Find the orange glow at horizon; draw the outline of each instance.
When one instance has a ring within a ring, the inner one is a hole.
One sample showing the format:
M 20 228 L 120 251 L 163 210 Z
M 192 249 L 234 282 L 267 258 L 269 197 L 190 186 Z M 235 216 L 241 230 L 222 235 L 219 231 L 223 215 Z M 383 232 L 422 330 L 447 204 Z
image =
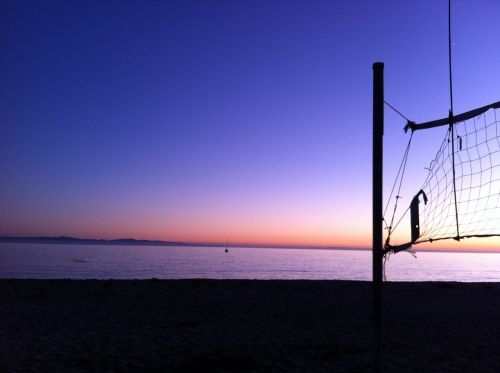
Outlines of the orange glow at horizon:
M 70 236 L 82 238 L 112 239 L 123 238 L 199 243 L 222 243 L 255 245 L 367 248 L 371 248 L 371 229 L 369 219 L 359 218 L 368 216 L 355 206 L 351 209 L 342 208 L 342 214 L 336 215 L 331 211 L 341 211 L 340 207 L 311 205 L 283 206 L 279 210 L 269 211 L 262 211 L 257 208 L 244 208 L 240 206 L 229 210 L 220 205 L 218 211 L 212 206 L 202 206 L 194 212 L 190 209 L 183 210 L 183 214 L 170 215 L 162 210 L 161 206 L 147 210 L 131 206 L 128 210 L 118 211 L 111 209 L 98 211 L 94 210 L 89 214 L 81 214 L 75 217 L 68 210 L 68 216 L 50 216 L 41 211 L 28 217 L 12 215 L 10 220 L 1 226 L 0 235 L 31 236 Z M 434 250 L 439 251 L 477 251 L 500 252 L 500 238 L 485 238 L 483 239 L 465 239 L 459 242 L 451 240 L 415 245 L 414 249 L 418 251 Z M 405 228 L 395 239 L 395 243 L 407 242 L 409 234 Z
M 221 216 L 216 220 L 203 215 L 191 215 L 183 218 L 169 219 L 169 217 L 153 216 L 121 215 L 112 219 L 104 215 L 90 219 L 81 217 L 70 219 L 42 219 L 34 215 L 30 221 L 13 219 L 1 230 L 0 235 L 27 236 L 69 236 L 81 238 L 114 239 L 125 238 L 200 243 L 221 243 L 269 245 L 284 246 L 310 246 L 366 248 L 370 246 L 371 234 L 361 227 L 348 222 L 317 216 L 313 219 L 309 216 L 301 216 L 294 218 L 290 215 L 285 219 L 268 214 L 264 219 L 257 216 L 236 217 Z
M 313 215 L 311 211 L 300 215 L 284 214 L 288 218 L 283 218 L 269 214 L 264 218 L 260 218 L 256 215 L 234 216 L 227 214 L 220 214 L 217 220 L 208 218 L 210 213 L 186 216 L 182 219 L 173 219 L 167 216 L 155 215 L 123 214 L 112 219 L 104 214 L 91 218 L 51 219 L 47 216 L 43 219 L 35 215 L 28 221 L 14 216 L 8 223 L 3 225 L 0 235 L 35 236 L 70 236 L 82 238 L 100 238 L 107 239 L 128 238 L 199 243 L 211 243 L 250 244 L 263 245 L 371 248 L 371 231 L 366 220 L 344 219 L 328 217 L 326 213 Z M 478 239 L 464 239 L 459 242 L 451 240 L 414 245 L 414 249 L 418 251 L 434 250 L 439 251 L 477 251 L 500 252 L 500 237 Z M 399 237 L 399 243 L 404 242 L 406 235 Z

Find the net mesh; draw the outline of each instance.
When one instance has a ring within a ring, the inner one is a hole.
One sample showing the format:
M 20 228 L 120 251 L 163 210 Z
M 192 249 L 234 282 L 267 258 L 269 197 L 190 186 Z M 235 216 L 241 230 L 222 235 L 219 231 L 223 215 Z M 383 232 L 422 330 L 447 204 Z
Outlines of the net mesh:
M 472 118 L 454 123 L 454 141 L 452 145 L 451 131 L 448 131 L 434 159 L 428 167 L 428 173 L 422 188 L 428 199 L 427 203 L 419 203 L 419 222 L 420 236 L 415 243 L 454 238 L 493 236 L 500 236 L 500 132 L 498 120 L 500 116 L 497 109 L 491 109 Z M 453 162 L 455 166 L 455 176 L 453 172 Z M 455 207 L 455 192 L 456 194 L 456 210 Z

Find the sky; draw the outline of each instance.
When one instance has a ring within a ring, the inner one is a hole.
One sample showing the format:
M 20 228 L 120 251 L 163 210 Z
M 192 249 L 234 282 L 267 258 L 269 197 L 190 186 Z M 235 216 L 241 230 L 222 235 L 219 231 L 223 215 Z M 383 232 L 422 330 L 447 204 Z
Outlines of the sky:
M 201 1 L 6 1 L 0 7 L 0 236 L 73 236 L 85 238 L 133 238 L 176 241 L 367 247 L 371 245 L 372 63 L 383 60 L 385 66 L 385 99 L 411 119 L 420 122 L 447 116 L 449 105 L 448 68 L 447 1 Z M 500 1 L 452 1 L 454 105 L 456 114 L 500 100 Z M 406 122 L 390 110 L 386 110 L 384 161 L 386 198 L 409 137 L 402 130 Z M 429 162 L 433 157 L 444 134 L 436 128 L 414 139 L 415 161 Z M 425 177 L 422 163 L 409 172 L 408 185 L 420 185 Z M 494 241 L 482 241 L 480 245 L 496 245 Z

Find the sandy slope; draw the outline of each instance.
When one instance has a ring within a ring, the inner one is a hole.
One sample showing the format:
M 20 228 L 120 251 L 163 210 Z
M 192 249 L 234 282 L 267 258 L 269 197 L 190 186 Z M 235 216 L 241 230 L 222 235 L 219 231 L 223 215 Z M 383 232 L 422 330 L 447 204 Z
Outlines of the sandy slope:
M 371 360 L 371 284 L 362 282 L 324 281 L 225 281 L 203 280 L 161 281 L 82 281 L 0 280 L 0 333 L 1 371 L 170 371 L 174 372 L 265 371 L 369 371 Z M 386 370 L 390 372 L 467 371 L 500 371 L 500 284 L 422 283 L 388 283 L 385 294 L 385 331 Z

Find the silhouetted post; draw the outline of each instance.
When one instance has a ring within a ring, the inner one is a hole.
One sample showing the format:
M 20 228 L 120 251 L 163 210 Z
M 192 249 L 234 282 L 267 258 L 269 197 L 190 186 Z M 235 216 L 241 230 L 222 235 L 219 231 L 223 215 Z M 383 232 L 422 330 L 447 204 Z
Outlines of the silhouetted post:
M 373 242 L 373 321 L 374 333 L 373 346 L 374 356 L 373 354 L 374 372 L 382 372 L 382 284 L 383 262 L 383 152 L 383 135 L 384 113 L 384 98 L 383 75 L 384 64 L 380 62 L 373 63 L 373 173 L 372 177 L 373 183 L 373 224 L 372 228 Z

